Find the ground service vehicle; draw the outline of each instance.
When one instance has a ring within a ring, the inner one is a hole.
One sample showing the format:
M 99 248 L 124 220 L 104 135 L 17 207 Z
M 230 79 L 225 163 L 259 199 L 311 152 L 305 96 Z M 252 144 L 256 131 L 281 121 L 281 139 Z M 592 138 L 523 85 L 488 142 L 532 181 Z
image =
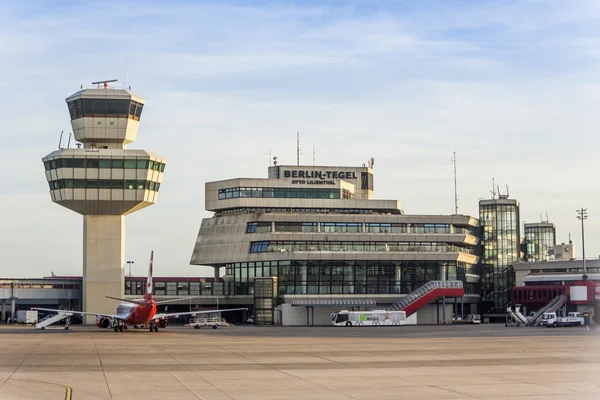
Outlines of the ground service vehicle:
M 579 326 L 584 325 L 584 319 L 582 313 L 574 312 L 569 313 L 567 317 L 559 317 L 555 311 L 551 313 L 543 313 L 541 325 L 544 325 L 548 327 L 556 327 L 575 326 Z
M 361 311 L 354 311 L 343 310 L 331 314 L 332 325 L 337 326 L 355 326 L 406 325 L 407 323 L 405 311 L 389 311 L 383 310 Z
M 467 321 L 472 324 L 480 324 L 481 322 L 481 315 L 479 314 L 469 314 L 467 317 Z
M 26 324 L 33 324 L 37 323 L 38 319 L 38 313 L 37 311 L 25 310 L 18 310 L 17 313 L 17 317 L 16 321 L 19 323 Z

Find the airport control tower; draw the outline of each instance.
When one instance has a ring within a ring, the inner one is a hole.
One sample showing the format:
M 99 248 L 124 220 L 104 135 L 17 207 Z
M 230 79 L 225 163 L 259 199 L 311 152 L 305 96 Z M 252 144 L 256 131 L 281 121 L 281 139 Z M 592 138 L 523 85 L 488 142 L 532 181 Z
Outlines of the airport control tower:
M 109 86 L 110 81 L 92 82 L 97 87 L 81 89 L 66 99 L 70 115 L 73 134 L 77 142 L 75 148 L 70 148 L 70 138 L 66 148 L 60 148 L 43 158 L 52 201 L 83 215 L 83 311 L 114 314 L 119 303 L 104 296 L 124 297 L 124 262 L 125 216 L 155 203 L 157 199 L 164 172 L 166 161 L 154 153 L 143 150 L 127 149 L 127 145 L 135 141 L 140 123 L 144 101 L 129 90 Z M 84 319 L 84 323 L 94 323 L 94 317 Z

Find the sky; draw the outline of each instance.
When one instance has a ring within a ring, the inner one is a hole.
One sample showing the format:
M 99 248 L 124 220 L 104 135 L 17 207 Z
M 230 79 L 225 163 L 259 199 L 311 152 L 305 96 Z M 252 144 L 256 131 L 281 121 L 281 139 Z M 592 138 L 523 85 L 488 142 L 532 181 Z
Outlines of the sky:
M 2 212 L 0 277 L 33 277 L 82 274 L 82 216 L 51 202 L 41 158 L 58 148 L 59 132 L 71 130 L 65 98 L 95 80 L 116 79 L 146 101 L 136 142 L 128 147 L 154 151 L 169 161 L 157 204 L 126 217 L 126 260 L 134 260 L 133 275 L 145 275 L 151 250 L 155 251 L 155 275 L 199 276 L 211 274 L 211 268 L 188 265 L 202 218 L 212 215 L 204 210 L 204 182 L 237 177 L 266 177 L 271 153 L 282 164 L 296 164 L 296 132 L 301 134 L 301 164 L 315 164 L 359 166 L 375 157 L 375 198 L 400 200 L 406 214 L 451 214 L 454 207 L 452 153 L 456 150 L 459 212 L 477 217 L 479 199 L 491 197 L 493 178 L 500 190 L 521 202 L 521 222 L 538 222 L 547 216 L 557 227 L 557 243 L 573 240 L 576 253 L 581 256 L 581 228 L 575 210 L 583 206 L 588 212 L 585 228 L 587 258 L 600 256 L 600 191 L 597 153 L 600 148 L 600 3 L 592 0 L 446 1 L 172 1 L 79 1 L 3 1 L 0 5 L 0 137 L 4 168 L 0 188 L 0 208 Z

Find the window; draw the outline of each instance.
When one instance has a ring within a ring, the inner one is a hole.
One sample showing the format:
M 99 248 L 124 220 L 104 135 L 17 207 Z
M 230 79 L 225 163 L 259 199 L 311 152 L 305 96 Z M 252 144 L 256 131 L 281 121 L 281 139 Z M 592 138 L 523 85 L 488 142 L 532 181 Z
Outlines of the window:
M 271 222 L 249 222 L 247 226 L 247 233 L 264 233 L 271 232 L 271 226 L 272 226 Z
M 262 241 L 264 242 L 251 242 L 251 246 L 250 251 L 252 253 L 266 252 L 270 243 L 267 241 Z
M 137 168 L 140 169 L 148 169 L 149 164 L 149 160 L 137 160 Z
M 111 168 L 111 164 L 112 164 L 110 159 L 100 159 L 99 162 L 99 168 Z
M 74 168 L 85 168 L 85 162 L 86 160 L 82 158 L 74 158 L 73 160 L 73 164 Z
M 99 160 L 97 159 L 87 159 L 86 162 L 86 167 L 89 168 L 98 168 L 99 166 Z
M 275 231 L 278 232 L 317 232 L 317 222 L 275 222 Z
M 264 188 L 260 187 L 256 188 L 243 188 L 237 187 L 233 188 L 220 189 L 218 193 L 218 200 L 242 197 L 243 198 L 309 198 L 332 199 L 340 199 L 340 189 L 319 189 L 297 188 Z M 161 164 L 161 171 L 164 171 L 164 164 Z
M 102 180 L 92 179 L 88 180 L 82 179 L 60 179 L 62 180 L 49 181 L 50 190 L 63 189 L 61 188 L 88 189 L 127 189 L 142 190 L 147 189 L 155 191 L 159 191 L 160 184 L 151 181 L 139 180 L 130 180 L 126 181 L 120 180 Z
M 321 222 L 321 232 L 342 233 L 358 233 L 362 231 L 362 223 L 343 223 L 325 222 Z
M 137 166 L 136 160 L 124 160 L 124 168 L 127 169 L 136 169 L 136 164 Z

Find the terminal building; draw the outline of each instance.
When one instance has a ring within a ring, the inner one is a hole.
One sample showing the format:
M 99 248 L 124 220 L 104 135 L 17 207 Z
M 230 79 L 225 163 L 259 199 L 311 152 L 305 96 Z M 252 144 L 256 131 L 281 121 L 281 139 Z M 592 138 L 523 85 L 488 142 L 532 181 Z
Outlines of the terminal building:
M 461 281 L 465 294 L 461 306 L 464 313 L 476 312 L 480 297 L 476 228 L 479 220 L 469 215 L 409 215 L 404 212 L 398 200 L 374 199 L 374 167 L 370 164 L 362 167 L 276 165 L 269 167 L 267 178 L 237 178 L 205 183 L 205 209 L 214 213 L 212 217 L 203 219 L 191 259 L 191 264 L 214 267 L 216 277 L 223 277 L 228 295 L 253 302 L 257 321 L 288 325 L 327 324 L 332 311 L 368 304 L 379 307 L 389 306 L 429 281 Z M 457 310 L 456 300 L 441 298 L 420 308 L 417 314 L 417 323 L 436 323 L 444 319 L 450 319 Z

